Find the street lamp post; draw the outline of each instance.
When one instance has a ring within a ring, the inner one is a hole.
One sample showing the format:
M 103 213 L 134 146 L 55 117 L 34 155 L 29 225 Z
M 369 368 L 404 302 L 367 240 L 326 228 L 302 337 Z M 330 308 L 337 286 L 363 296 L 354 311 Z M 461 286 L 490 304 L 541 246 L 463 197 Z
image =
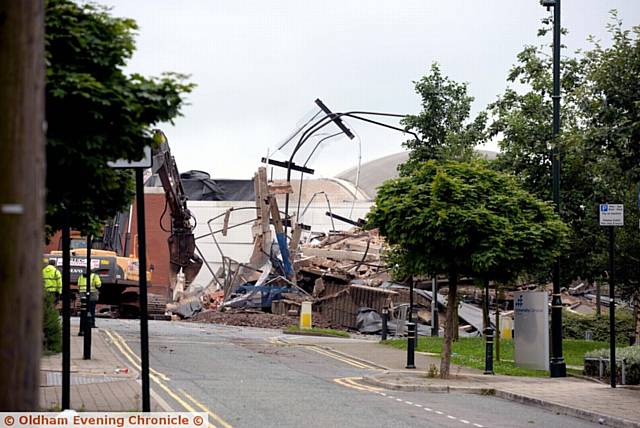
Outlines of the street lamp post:
M 541 4 L 548 9 L 552 7 L 554 11 L 553 22 L 553 91 L 552 95 L 553 111 L 552 138 L 553 142 L 552 153 L 552 170 L 553 200 L 556 212 L 560 215 L 560 172 L 561 168 L 558 136 L 560 132 L 560 64 L 561 34 L 561 0 L 542 0 Z M 552 316 L 552 354 L 550 364 L 550 377 L 566 377 L 566 365 L 563 357 L 562 328 L 562 304 L 560 290 L 560 257 L 554 261 L 553 273 Z
M 403 117 L 406 115 L 366 111 L 352 111 L 340 113 L 332 113 L 319 99 L 315 102 L 325 112 L 325 116 L 316 121 L 303 132 L 299 139 L 290 156 L 289 161 L 284 162 L 263 158 L 262 161 L 273 165 L 287 168 L 287 183 L 291 183 L 291 173 L 292 169 L 308 173 L 313 174 L 314 170 L 296 165 L 293 160 L 298 151 L 312 136 L 330 123 L 335 123 L 349 138 L 353 135 L 344 124 L 340 118 L 347 117 L 401 132 L 410 134 L 418 140 L 421 140 L 414 132 L 374 120 L 365 118 L 359 115 L 383 116 L 390 117 Z M 289 193 L 285 194 L 284 227 L 284 232 L 286 236 L 289 219 Z

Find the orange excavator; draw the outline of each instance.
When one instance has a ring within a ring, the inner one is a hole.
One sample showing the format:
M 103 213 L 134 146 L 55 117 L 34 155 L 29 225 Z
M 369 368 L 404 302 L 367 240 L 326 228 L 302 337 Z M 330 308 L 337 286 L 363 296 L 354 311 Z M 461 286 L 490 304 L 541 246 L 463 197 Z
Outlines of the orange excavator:
M 185 290 L 193 282 L 202 267 L 203 261 L 196 253 L 195 238 L 193 232 L 195 225 L 195 218 L 187 207 L 187 199 L 175 160 L 171 154 L 166 136 L 161 130 L 154 130 L 154 137 L 157 146 L 153 149 L 153 164 L 152 171 L 159 176 L 163 188 L 165 192 L 166 202 L 171 218 L 171 228 L 168 240 L 170 259 L 170 280 L 171 290 L 175 289 L 178 273 L 184 274 L 185 282 Z
M 120 255 L 114 248 L 110 248 L 104 238 L 97 239 L 92 243 L 91 258 L 91 270 L 100 276 L 101 282 L 99 303 L 101 311 L 108 311 L 112 317 L 137 317 L 139 313 L 139 291 L 138 287 L 139 275 L 139 258 L 134 254 L 128 256 Z M 70 278 L 72 284 L 77 284 L 78 276 L 86 274 L 86 238 L 76 231 L 71 231 Z M 150 316 L 157 318 L 164 315 L 166 304 L 166 297 L 150 294 L 148 296 Z M 44 256 L 44 263 L 53 259 L 60 270 L 62 266 L 62 250 L 54 250 Z M 147 271 L 147 281 L 152 281 L 152 271 Z M 74 310 L 79 303 L 79 299 L 74 299 Z M 75 293 L 77 287 L 73 286 L 71 290 Z
M 157 174 L 165 192 L 166 202 L 171 218 L 171 228 L 168 240 L 170 272 L 170 285 L 173 291 L 176 285 L 178 273 L 184 274 L 185 289 L 193 282 L 202 267 L 203 261 L 196 253 L 195 238 L 193 232 L 195 225 L 195 218 L 187 207 L 187 199 L 174 158 L 171 154 L 166 137 L 162 131 L 154 130 L 155 146 L 152 151 L 153 155 L 152 173 Z M 112 316 L 121 317 L 136 317 L 139 313 L 138 267 L 140 266 L 137 253 L 129 254 L 129 231 L 124 246 L 120 245 L 120 235 L 119 224 L 127 223 L 129 229 L 131 221 L 131 210 L 127 222 L 125 214 L 121 214 L 114 220 L 105 225 L 102 238 L 93 241 L 91 255 L 92 270 L 99 274 L 102 284 L 98 304 L 110 311 Z M 86 272 L 86 239 L 78 232 L 71 232 L 71 283 L 76 284 L 78 277 Z M 164 316 L 167 301 L 166 296 L 148 294 L 149 315 L 156 318 Z M 54 259 L 58 267 L 62 267 L 62 251 L 57 250 L 44 255 L 44 262 Z M 147 273 L 148 282 L 152 279 L 153 264 Z M 133 245 L 134 252 L 138 246 Z M 118 221 L 119 216 L 123 221 Z

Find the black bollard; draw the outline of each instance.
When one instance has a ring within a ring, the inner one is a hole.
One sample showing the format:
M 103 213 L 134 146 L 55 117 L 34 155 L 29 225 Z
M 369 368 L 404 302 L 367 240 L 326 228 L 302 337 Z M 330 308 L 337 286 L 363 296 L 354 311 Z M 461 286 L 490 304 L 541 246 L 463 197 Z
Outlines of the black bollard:
M 382 342 L 387 340 L 388 330 L 388 309 L 383 307 L 382 312 L 382 327 L 381 338 Z
M 484 375 L 494 375 L 493 364 L 493 352 L 494 330 L 488 326 L 484 331 L 486 343 L 485 356 L 485 366 Z
M 93 320 L 91 312 L 91 302 L 89 298 L 86 304 L 85 318 L 84 323 L 84 330 L 83 353 L 83 359 L 86 360 L 91 359 L 91 352 L 92 334 L 91 329 L 94 321 Z
M 84 333 L 86 324 L 87 306 L 87 302 L 83 292 L 82 294 L 81 291 L 78 295 L 80 299 L 80 314 L 79 327 L 78 336 L 84 336 Z
M 412 322 L 407 323 L 408 335 L 407 361 L 406 369 L 416 369 L 415 362 L 415 352 L 416 330 L 416 324 Z

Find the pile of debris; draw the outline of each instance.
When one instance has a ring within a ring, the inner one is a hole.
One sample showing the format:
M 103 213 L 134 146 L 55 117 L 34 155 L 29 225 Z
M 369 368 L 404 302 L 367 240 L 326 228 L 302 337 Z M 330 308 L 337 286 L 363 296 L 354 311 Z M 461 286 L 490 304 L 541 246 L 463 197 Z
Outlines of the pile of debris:
M 197 322 L 206 322 L 226 325 L 256 327 L 279 329 L 288 327 L 297 323 L 296 319 L 292 317 L 267 313 L 257 310 L 246 310 L 231 310 L 223 312 L 211 310 L 206 311 L 196 314 L 191 320 Z
M 390 279 L 382 257 L 384 242 L 377 230 L 364 230 L 360 227 L 351 227 L 354 223 L 330 212 L 326 214 L 340 221 L 351 223 L 348 230 L 320 233 L 308 232 L 310 228 L 302 224 L 296 224 L 290 219 L 282 219 L 276 196 L 291 191 L 291 186 L 275 185 L 267 181 L 266 168 L 260 168 L 254 179 L 256 199 L 255 216 L 252 229 L 254 246 L 249 261 L 239 262 L 221 254 L 223 262 L 211 283 L 203 289 L 183 291 L 183 282 L 179 281 L 174 292 L 174 303 L 167 307 L 174 317 L 229 324 L 274 327 L 295 324 L 303 301 L 311 301 L 314 312 L 314 324 L 328 327 L 356 329 L 358 313 L 363 308 L 369 308 L 380 313 L 384 307 L 392 307 L 399 292 L 379 287 Z M 223 236 L 230 227 L 227 212 L 224 221 Z M 354 224 L 362 226 L 361 221 Z
M 353 228 L 347 231 L 333 232 L 328 235 L 322 235 L 320 240 L 316 239 L 301 246 L 301 258 L 294 263 L 301 272 L 322 275 L 327 273 L 348 281 L 356 280 L 359 285 L 379 286 L 390 278 L 381 258 L 381 254 L 384 243 L 377 230 L 364 231 L 358 228 Z

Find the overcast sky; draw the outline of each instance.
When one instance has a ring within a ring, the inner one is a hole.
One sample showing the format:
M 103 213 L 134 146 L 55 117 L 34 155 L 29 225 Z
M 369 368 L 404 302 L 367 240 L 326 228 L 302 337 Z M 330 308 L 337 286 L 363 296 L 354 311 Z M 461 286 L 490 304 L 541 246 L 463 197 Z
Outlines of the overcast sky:
M 541 44 L 535 32 L 548 12 L 535 0 L 403 0 L 389 1 L 367 0 L 330 0 L 318 1 L 294 0 L 98 0 L 102 4 L 113 6 L 113 14 L 133 18 L 138 22 L 137 50 L 126 70 L 152 76 L 170 70 L 188 74 L 198 86 L 188 97 L 189 104 L 174 125 L 163 126 L 181 171 L 196 169 L 207 171 L 215 178 L 250 178 L 269 149 L 273 151 L 314 108 L 314 100 L 320 97 L 333 111 L 366 110 L 397 113 L 418 113 L 420 102 L 411 83 L 424 75 L 433 61 L 439 62 L 445 74 L 456 80 L 468 82 L 471 95 L 475 97 L 474 112 L 480 111 L 504 89 L 506 74 L 524 44 Z M 562 0 L 562 23 L 571 33 L 562 41 L 567 47 L 563 54 L 587 47 L 586 37 L 590 34 L 605 40 L 609 9 L 617 9 L 626 26 L 640 24 L 640 0 Z M 358 163 L 358 143 L 336 137 L 321 148 L 308 164 L 317 170 L 316 176 L 331 176 Z M 359 136 L 363 162 L 400 151 L 405 135 L 350 119 L 348 123 Z M 276 153 L 273 159 L 284 160 L 285 153 Z M 305 163 L 305 155 L 296 158 L 296 163 Z

